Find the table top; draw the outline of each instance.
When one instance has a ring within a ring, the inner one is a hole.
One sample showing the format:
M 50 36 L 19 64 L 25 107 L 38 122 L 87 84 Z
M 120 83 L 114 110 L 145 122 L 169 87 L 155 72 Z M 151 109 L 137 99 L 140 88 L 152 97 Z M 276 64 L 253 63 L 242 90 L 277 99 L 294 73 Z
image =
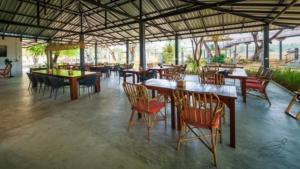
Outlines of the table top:
M 66 78 L 78 78 L 91 75 L 96 75 L 97 73 L 98 72 L 82 71 L 76 70 L 72 70 L 71 69 L 72 73 L 70 73 L 70 70 L 60 69 L 48 69 L 44 70 L 37 70 L 32 72 L 35 73 L 41 74 L 54 76 Z
M 232 73 L 233 74 L 228 74 L 229 78 L 231 76 L 232 77 L 243 78 L 247 78 L 248 76 L 245 70 L 240 68 L 235 68 Z
M 237 98 L 236 86 L 222 85 L 202 84 L 197 82 L 187 81 L 186 80 L 186 85 L 184 89 L 183 87 L 183 90 L 193 92 L 215 93 L 219 96 L 229 97 L 233 98 Z M 175 90 L 177 87 L 177 82 L 172 80 L 160 79 L 150 79 L 146 81 L 141 83 L 147 87 L 159 88 L 164 89 L 171 90 Z
M 150 70 L 164 70 L 172 68 L 172 67 L 165 66 L 163 67 L 155 67 L 147 68 Z

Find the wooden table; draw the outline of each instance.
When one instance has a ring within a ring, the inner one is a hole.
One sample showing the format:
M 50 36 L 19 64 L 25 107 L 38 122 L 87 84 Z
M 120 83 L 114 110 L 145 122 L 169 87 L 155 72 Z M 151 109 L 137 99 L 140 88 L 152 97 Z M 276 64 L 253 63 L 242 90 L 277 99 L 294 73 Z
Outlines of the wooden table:
M 138 69 L 125 69 L 123 70 L 125 74 L 128 73 L 132 74 L 133 75 L 132 78 L 134 84 L 135 82 L 135 75 L 137 78 L 137 82 L 139 82 L 140 78 L 140 74 L 142 72 Z M 123 76 L 123 81 L 126 82 L 126 80 L 127 76 Z
M 246 102 L 246 81 L 248 76 L 245 70 L 240 68 L 235 68 L 231 74 L 227 74 L 229 75 L 225 78 L 237 79 L 240 80 L 241 90 L 242 95 L 243 99 L 243 102 L 247 103 Z
M 201 84 L 197 82 L 190 82 L 186 81 L 186 86 L 184 89 L 185 91 L 198 92 L 209 92 L 216 93 L 220 99 L 222 101 L 226 104 L 230 111 L 230 145 L 231 147 L 235 147 L 236 143 L 235 128 L 235 101 L 237 97 L 236 86 L 221 85 Z M 151 79 L 141 83 L 145 86 L 153 91 L 157 91 L 164 94 L 169 95 L 171 99 L 171 120 L 172 128 L 175 129 L 176 127 L 176 119 L 177 117 L 177 129 L 181 128 L 179 112 L 176 117 L 175 105 L 175 100 L 172 93 L 177 88 L 176 86 L 176 82 L 171 80 L 161 79 Z
M 73 70 L 73 71 L 72 75 L 69 74 L 69 70 L 59 69 L 48 69 L 44 70 L 40 70 L 34 71 L 31 73 L 37 74 L 51 76 L 69 79 L 70 89 L 70 96 L 71 100 L 79 99 L 78 98 L 78 79 L 84 78 L 84 77 L 96 75 L 97 77 L 97 81 L 95 87 L 95 92 L 100 92 L 101 88 L 100 83 L 100 74 L 96 72 L 84 71 Z
M 173 67 L 151 67 L 153 68 L 148 68 L 148 70 L 153 70 L 158 72 L 159 74 L 160 79 L 162 79 L 162 72 L 172 68 Z

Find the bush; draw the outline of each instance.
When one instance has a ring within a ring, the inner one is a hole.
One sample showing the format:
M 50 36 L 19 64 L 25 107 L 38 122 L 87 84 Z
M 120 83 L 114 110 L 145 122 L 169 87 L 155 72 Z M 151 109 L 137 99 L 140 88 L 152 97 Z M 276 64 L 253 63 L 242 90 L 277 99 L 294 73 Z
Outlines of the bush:
M 215 63 L 219 63 L 224 64 L 225 63 L 226 55 L 224 54 L 220 54 L 219 56 L 215 56 L 212 58 L 212 62 Z
M 272 79 L 276 82 L 282 85 L 288 89 L 292 91 L 298 90 L 299 89 L 300 81 L 300 72 L 296 70 L 286 69 L 276 69 L 274 72 L 273 77 Z

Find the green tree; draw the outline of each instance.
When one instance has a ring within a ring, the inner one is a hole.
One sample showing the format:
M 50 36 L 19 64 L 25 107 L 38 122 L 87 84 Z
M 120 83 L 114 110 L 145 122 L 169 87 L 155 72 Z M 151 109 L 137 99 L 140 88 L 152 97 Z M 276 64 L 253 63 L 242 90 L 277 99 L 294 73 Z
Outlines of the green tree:
M 27 48 L 27 51 L 33 56 L 33 60 L 34 64 L 37 64 L 38 60 L 38 56 L 39 57 L 44 54 L 45 50 L 45 45 L 43 44 L 38 44 Z
M 169 64 L 170 64 L 174 63 L 175 59 L 175 49 L 174 45 L 173 45 L 170 43 L 166 45 L 163 49 L 163 59 L 164 63 Z

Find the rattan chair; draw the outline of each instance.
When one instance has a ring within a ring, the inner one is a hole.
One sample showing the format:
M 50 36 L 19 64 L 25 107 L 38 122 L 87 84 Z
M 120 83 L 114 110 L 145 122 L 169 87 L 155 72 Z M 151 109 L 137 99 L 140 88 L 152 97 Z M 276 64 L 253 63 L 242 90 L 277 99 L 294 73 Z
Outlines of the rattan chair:
M 124 82 L 123 85 L 124 90 L 128 98 L 131 105 L 132 112 L 129 121 L 128 130 L 131 126 L 135 124 L 134 116 L 138 113 L 140 113 L 146 123 L 147 127 L 147 137 L 150 142 L 151 133 L 155 121 L 165 121 L 165 126 L 166 124 L 166 114 L 161 113 L 161 109 L 165 108 L 165 103 L 159 100 L 160 97 L 154 98 L 149 98 L 147 88 L 142 85 L 135 84 Z
M 246 89 L 250 95 L 249 91 L 255 91 L 261 94 L 263 98 L 267 100 L 271 106 L 271 102 L 268 96 L 267 91 L 266 89 L 268 85 L 272 78 L 273 72 L 273 70 L 269 69 L 267 69 L 265 77 L 259 81 L 254 83 L 255 82 L 246 82 Z
M 180 134 L 177 146 L 177 150 L 179 150 L 181 145 L 186 141 L 195 139 L 199 139 L 211 152 L 213 157 L 213 163 L 216 167 L 217 163 L 216 154 L 217 138 L 218 132 L 221 125 L 221 118 L 222 106 L 220 101 L 217 95 L 213 93 L 202 93 L 186 92 L 182 90 L 176 90 L 174 93 L 174 97 L 176 101 L 177 108 L 180 114 L 180 121 L 182 125 L 180 130 Z M 210 135 L 205 135 L 203 130 L 210 131 Z M 192 133 L 195 137 L 191 137 L 188 133 Z M 210 136 L 210 142 L 206 137 Z

